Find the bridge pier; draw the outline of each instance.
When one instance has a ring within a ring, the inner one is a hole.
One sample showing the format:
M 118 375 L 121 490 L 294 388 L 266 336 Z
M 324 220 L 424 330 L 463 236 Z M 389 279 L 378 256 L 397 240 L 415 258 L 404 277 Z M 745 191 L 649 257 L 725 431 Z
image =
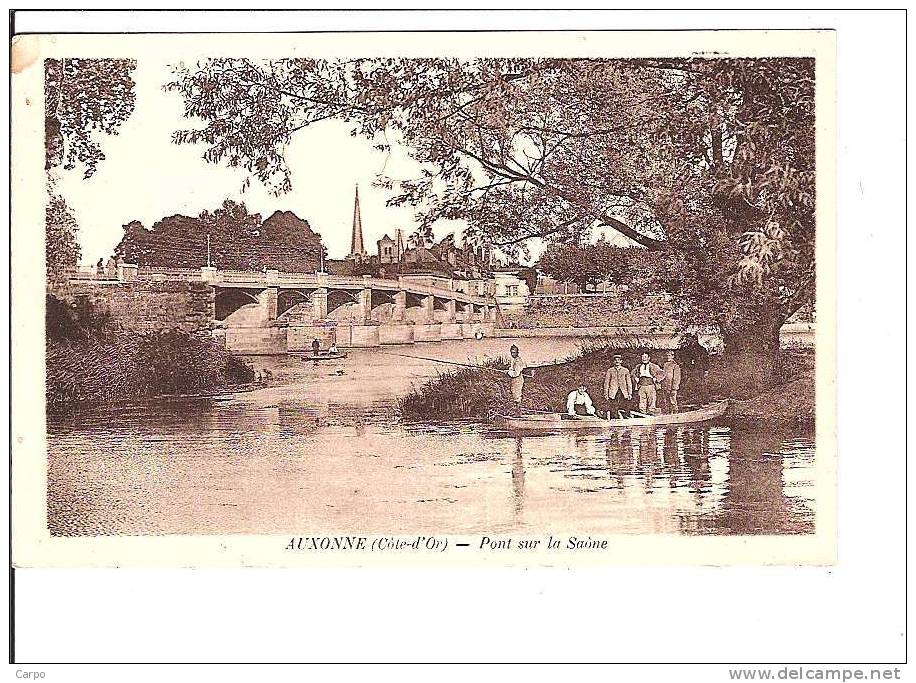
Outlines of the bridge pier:
M 457 322 L 457 307 L 455 299 L 449 299 L 446 303 L 446 321 L 442 323 L 440 333 L 440 338 L 450 340 L 463 338 L 462 324 Z
M 327 318 L 328 313 L 327 309 L 328 303 L 328 290 L 325 288 L 319 288 L 314 291 L 311 298 L 313 309 L 313 318 L 316 320 L 322 320 Z
M 377 347 L 381 345 L 380 338 L 380 325 L 366 325 L 343 323 L 337 325 L 336 342 L 338 347 L 343 348 L 358 348 Z
M 434 307 L 435 297 L 430 295 L 422 298 L 421 301 L 421 307 L 423 311 L 425 324 L 429 324 L 435 322 Z
M 405 320 L 406 313 L 407 291 L 401 290 L 394 295 L 394 308 L 392 316 L 392 321 L 401 322 Z
M 414 325 L 414 341 L 418 342 L 425 341 L 441 341 L 441 335 L 442 323 L 432 322 L 420 323 Z
M 276 320 L 278 316 L 278 288 L 272 287 L 262 291 L 258 298 L 260 305 L 264 307 L 266 315 L 266 320 L 271 321 Z
M 393 324 L 387 324 L 379 326 L 379 342 L 383 345 L 410 344 L 414 342 L 414 324 L 395 323 Z
M 440 327 L 440 338 L 444 340 L 455 340 L 464 338 L 462 323 L 454 322 L 449 323 L 442 323 Z
M 371 280 L 371 276 L 364 276 L 367 286 L 360 290 L 358 297 L 358 304 L 360 311 L 361 323 L 366 324 L 371 321 L 372 302 L 372 290 L 371 286 L 368 286 L 368 281 Z

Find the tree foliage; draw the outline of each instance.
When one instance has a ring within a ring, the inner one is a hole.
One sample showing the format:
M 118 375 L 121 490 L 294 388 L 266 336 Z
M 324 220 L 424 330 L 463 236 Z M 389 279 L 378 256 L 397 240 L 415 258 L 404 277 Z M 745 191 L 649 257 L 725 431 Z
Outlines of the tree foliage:
M 532 237 L 558 242 L 584 242 L 596 227 L 610 228 L 658 255 L 647 260 L 653 285 L 672 294 L 683 323 L 717 323 L 729 338 L 763 336 L 771 348 L 780 322 L 814 296 L 814 61 L 809 59 L 679 59 L 675 60 L 515 59 L 440 59 L 272 60 L 216 59 L 176 71 L 176 79 L 166 87 L 183 95 L 188 117 L 201 121 L 203 126 L 175 132 L 176 143 L 205 143 L 207 161 L 243 167 L 277 193 L 291 187 L 283 150 L 296 131 L 331 117 L 351 121 L 354 133 L 375 140 L 382 149 L 394 138 L 407 147 L 421 169 L 417 178 L 398 182 L 382 179 L 392 190 L 391 204 L 415 207 L 421 227 L 445 218 L 466 220 L 468 239 L 491 243 L 517 256 Z
M 105 156 L 97 139 L 97 133 L 116 135 L 119 128 L 134 110 L 136 97 L 132 72 L 136 67 L 136 61 L 127 59 L 67 59 L 45 59 L 45 73 L 46 169 L 62 166 L 68 171 L 82 165 L 85 179 L 91 177 Z
M 641 248 L 616 246 L 600 239 L 596 244 L 573 242 L 555 242 L 549 245 L 538 261 L 538 268 L 546 274 L 561 282 L 574 282 L 583 290 L 589 285 L 596 285 L 603 282 L 618 285 L 624 285 L 635 295 L 644 294 L 651 283 L 651 261 L 658 258 L 658 254 Z
M 82 164 L 84 178 L 91 177 L 105 156 L 97 139 L 97 132 L 113 135 L 133 111 L 135 103 L 134 83 L 131 74 L 136 65 L 132 59 L 46 59 L 44 63 L 45 127 L 45 140 L 47 183 L 46 226 L 46 272 L 49 283 L 56 284 L 79 262 L 78 224 L 68 203 L 57 188 L 59 169 L 71 170 Z
M 75 268 L 80 258 L 80 249 L 77 241 L 78 225 L 64 197 L 49 187 L 46 209 L 46 272 L 48 281 L 53 283 L 59 280 L 69 271 Z
M 276 212 L 265 220 L 258 213 L 250 214 L 244 203 L 227 200 L 216 211 L 205 210 L 195 217 L 176 215 L 164 218 L 147 230 L 139 220 L 123 225 L 124 235 L 114 253 L 128 262 L 143 266 L 197 268 L 208 265 L 208 235 L 210 264 L 221 269 L 258 270 L 270 268 L 291 272 L 312 272 L 318 269 L 322 243 L 307 222 L 290 212 Z

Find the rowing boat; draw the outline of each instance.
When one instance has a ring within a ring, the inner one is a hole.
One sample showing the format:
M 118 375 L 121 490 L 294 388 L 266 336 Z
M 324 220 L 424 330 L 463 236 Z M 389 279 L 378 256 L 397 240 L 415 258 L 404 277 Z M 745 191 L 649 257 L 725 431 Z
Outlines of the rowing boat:
M 564 413 L 548 413 L 517 416 L 503 416 L 505 427 L 512 431 L 579 431 L 598 430 L 602 431 L 633 427 L 686 424 L 707 421 L 721 417 L 727 411 L 728 401 L 720 401 L 705 405 L 699 408 L 677 413 L 630 417 L 626 418 L 608 419 L 595 416 L 571 416 Z
M 300 357 L 302 361 L 316 361 L 339 360 L 347 357 L 347 352 L 341 352 L 334 353 L 326 352 L 321 352 L 318 354 L 301 354 Z

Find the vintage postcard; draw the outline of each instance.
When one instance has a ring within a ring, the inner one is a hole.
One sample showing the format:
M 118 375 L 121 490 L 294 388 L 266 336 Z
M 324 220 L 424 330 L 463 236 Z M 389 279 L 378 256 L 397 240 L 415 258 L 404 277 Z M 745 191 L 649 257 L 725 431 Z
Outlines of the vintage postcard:
M 836 554 L 835 322 L 835 37 L 831 31 L 19 35 L 12 44 L 12 292 L 13 546 L 15 566 L 280 566 L 331 565 L 833 564 Z

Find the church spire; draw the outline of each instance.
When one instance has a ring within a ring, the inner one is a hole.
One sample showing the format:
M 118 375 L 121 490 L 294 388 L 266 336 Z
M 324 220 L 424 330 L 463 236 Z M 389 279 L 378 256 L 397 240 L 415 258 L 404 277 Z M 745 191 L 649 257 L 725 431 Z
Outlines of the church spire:
M 351 243 L 351 257 L 356 258 L 365 256 L 366 254 L 364 247 L 361 220 L 359 201 L 358 185 L 356 186 Z

